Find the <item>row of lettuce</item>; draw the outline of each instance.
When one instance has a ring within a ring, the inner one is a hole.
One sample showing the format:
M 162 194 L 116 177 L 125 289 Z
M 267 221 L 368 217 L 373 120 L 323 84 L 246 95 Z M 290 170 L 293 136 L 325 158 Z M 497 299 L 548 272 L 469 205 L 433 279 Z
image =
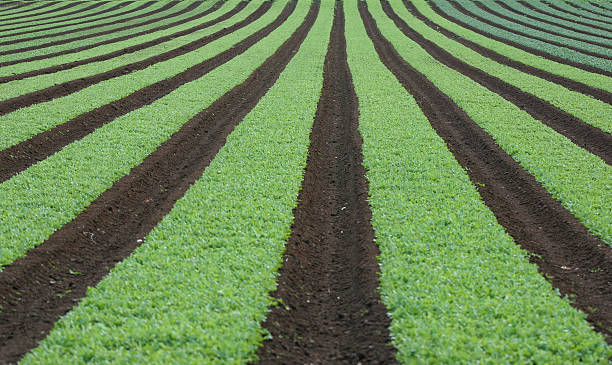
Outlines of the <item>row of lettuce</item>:
M 274 286 L 285 240 L 288 235 L 308 149 L 308 137 L 321 88 L 323 63 L 333 16 L 333 0 L 322 0 L 318 19 L 301 48 L 270 91 L 236 129 L 201 178 L 131 256 L 121 263 L 72 311 L 60 321 L 46 340 L 24 359 L 24 363 L 147 362 L 242 363 L 253 359 L 264 334 L 259 325 L 273 301 L 266 295 Z M 605 363 L 612 354 L 602 338 L 590 329 L 583 316 L 559 297 L 495 220 L 462 170 L 411 97 L 380 62 L 364 29 L 354 1 L 345 3 L 349 63 L 359 101 L 364 160 L 370 182 L 373 223 L 381 253 L 381 290 L 392 320 L 391 333 L 401 361 L 453 363 L 473 361 L 559 363 Z M 244 79 L 296 29 L 308 11 L 309 1 L 301 1 L 287 22 L 243 54 L 147 106 L 119 118 L 0 185 L 0 241 L 13 243 L 0 248 L 0 264 L 10 264 L 70 220 L 162 143 L 186 121 Z M 593 232 L 612 243 L 612 228 L 606 220 L 612 206 L 609 186 L 610 166 L 535 120 L 514 105 L 458 73 L 439 64 L 395 27 L 376 0 L 367 2 L 383 34 L 408 62 L 448 95 Z M 68 96 L 22 109 L 0 118 L 0 148 L 7 148 L 45 130 L 179 72 L 226 49 L 272 21 L 285 4 L 275 0 L 270 11 L 250 25 L 197 50 L 142 70 L 100 83 Z M 392 7 L 410 26 L 462 59 L 608 132 L 612 129 L 602 113 L 610 113 L 610 106 L 537 78 L 501 66 L 438 34 L 411 16 L 400 0 L 391 0 Z M 612 87 L 605 77 L 542 59 L 464 29 L 437 15 L 424 0 L 415 0 L 415 7 L 437 24 L 511 58 L 596 87 Z M 234 18 L 147 51 L 153 55 L 241 21 L 261 3 L 253 1 Z M 96 64 L 106 70 L 146 56 L 135 52 L 124 59 L 113 59 L 58 74 L 65 81 L 97 73 Z M 23 80 L 14 95 L 37 90 L 53 82 L 45 75 Z M 218 10 L 192 24 L 212 19 L 234 7 L 239 1 L 229 0 Z M 160 36 L 161 32 L 108 46 L 123 47 Z

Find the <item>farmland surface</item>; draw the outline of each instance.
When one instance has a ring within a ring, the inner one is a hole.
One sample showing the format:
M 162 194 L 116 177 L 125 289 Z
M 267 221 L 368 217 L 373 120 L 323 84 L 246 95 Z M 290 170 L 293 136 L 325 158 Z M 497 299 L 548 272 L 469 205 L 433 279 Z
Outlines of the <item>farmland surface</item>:
M 49 364 L 121 363 L 126 364 L 433 364 L 494 363 L 609 364 L 612 354 L 612 4 L 609 0 L 263 0 L 0 1 L 0 363 Z

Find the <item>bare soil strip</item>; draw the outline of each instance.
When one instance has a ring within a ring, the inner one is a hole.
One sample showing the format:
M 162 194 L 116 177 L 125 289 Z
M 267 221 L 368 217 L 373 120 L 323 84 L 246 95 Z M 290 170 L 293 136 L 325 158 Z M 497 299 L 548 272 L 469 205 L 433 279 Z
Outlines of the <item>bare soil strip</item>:
M 495 22 L 487 18 L 482 17 L 469 11 L 461 4 L 455 1 L 450 1 L 451 5 L 464 14 L 484 23 L 489 25 L 524 37 L 533 39 L 553 45 L 566 48 L 583 54 L 604 59 L 612 60 L 612 57 L 607 56 L 579 48 L 563 43 L 558 42 L 540 37 L 520 31 L 514 28 L 508 27 Z M 474 2 L 476 6 L 494 15 L 491 11 L 485 7 L 482 7 L 479 2 Z
M 377 262 L 378 249 L 374 241 L 374 233 L 370 222 L 371 212 L 367 202 L 368 184 L 362 164 L 361 148 L 362 140 L 358 130 L 358 103 L 347 62 L 342 1 L 337 1 L 330 43 L 325 61 L 323 87 L 311 134 L 306 170 L 294 215 L 294 221 L 276 291 L 272 294 L 282 305 L 274 306 L 262 326 L 272 333 L 272 338 L 265 341 L 259 352 L 259 364 L 344 364 L 373 363 L 390 364 L 396 362 L 388 330 L 390 319 L 377 291 L 379 270 Z
M 154 64 L 168 60 L 200 48 L 211 42 L 247 25 L 257 19 L 267 11 L 270 6 L 269 2 L 264 2 L 260 8 L 244 20 L 208 36 L 205 36 L 178 48 L 159 54 L 153 56 L 143 60 L 129 64 L 98 74 L 67 82 L 1 102 L 0 103 L 0 115 L 4 115 L 19 109 L 50 100 L 68 95 L 100 82 L 125 75 L 136 71 L 144 69 Z M 204 23 L 202 28 L 209 27 L 232 17 L 244 8 L 248 3 L 244 1 L 236 6 L 233 10 L 211 21 Z
M 141 18 L 147 17 L 169 9 L 180 3 L 180 1 L 173 1 L 167 3 L 164 7 L 130 17 L 124 17 L 124 15 L 141 10 L 148 7 L 146 2 L 139 7 L 120 13 L 106 17 L 104 18 L 118 17 L 120 18 L 109 22 L 95 25 L 78 29 L 68 30 L 55 33 L 46 33 L 42 35 L 1 42 L 0 45 L 8 45 L 22 43 L 34 40 L 60 36 L 102 27 L 112 25 L 118 24 Z M 160 19 L 165 19 L 186 13 L 186 9 L 181 10 L 181 11 L 169 14 L 159 18 L 148 20 L 151 23 L 159 20 Z M 193 3 L 188 8 L 193 9 L 194 8 Z M 55 26 L 49 29 L 57 28 Z
M 26 22 L 32 20 L 27 20 L 10 23 L 5 23 L 3 22 L 8 21 L 39 16 L 46 14 L 53 14 L 53 15 L 43 19 L 47 19 L 55 17 L 63 16 L 64 13 L 54 14 L 78 5 L 84 4 L 83 2 L 72 2 L 62 7 L 57 8 L 47 13 L 43 12 L 23 15 L 15 17 L 2 19 L 0 21 L 0 26 L 4 26 Z M 31 11 L 38 10 L 54 5 L 58 4 L 58 2 L 51 3 L 47 3 L 36 8 L 29 9 L 28 12 Z
M 147 20 L 143 22 L 131 24 L 121 27 L 95 33 L 92 33 L 71 38 L 67 38 L 38 45 L 9 50 L 0 52 L 0 56 L 5 55 L 21 53 L 29 51 L 36 50 L 59 45 L 91 38 L 114 33 L 145 25 L 163 20 L 167 17 L 163 16 L 156 18 Z M 155 12 L 161 12 L 169 9 L 178 4 L 177 0 L 166 4 L 161 8 L 160 8 Z M 144 7 L 155 3 L 155 1 L 147 2 L 141 6 Z M 125 18 L 117 20 L 119 23 L 124 21 L 124 19 L 133 19 L 131 18 Z M 132 18 L 140 18 L 140 15 Z
M 35 26 L 36 28 L 18 33 L 0 35 L 0 38 L 19 35 L 34 32 L 54 29 L 58 27 L 72 26 L 94 21 L 98 21 L 110 17 L 123 15 L 120 13 L 98 18 L 93 18 L 118 9 L 125 6 L 122 2 L 112 7 L 93 13 L 87 15 L 85 16 L 92 19 L 83 20 L 79 22 L 67 24 L 66 22 L 74 20 L 78 20 L 83 18 L 83 15 L 67 19 L 62 19 L 41 23 L 38 22 L 34 25 L 24 25 L 13 28 L 8 28 L 2 31 L 5 32 L 34 27 Z M 109 1 L 102 1 L 93 4 L 87 8 L 83 8 L 79 13 L 94 9 L 109 3 Z M 37 28 L 44 25 L 60 23 L 65 23 L 65 24 L 43 28 Z
M 535 76 L 557 84 L 567 88 L 571 90 L 585 94 L 612 105 L 612 93 L 591 87 L 582 83 L 533 67 L 511 59 L 485 47 L 461 37 L 454 33 L 434 23 L 419 12 L 417 8 L 408 0 L 403 0 L 404 5 L 412 14 L 431 28 L 456 41 L 478 53 L 501 64 L 512 67 L 521 72 Z
M 573 19 L 576 17 L 584 19 L 588 19 L 594 21 L 596 21 L 607 24 L 612 25 L 612 21 L 608 21 L 592 17 L 587 16 L 587 15 L 574 12 L 558 7 L 554 4 L 546 1 L 542 1 L 551 8 L 569 15 L 567 16 Z M 571 5 L 571 2 L 566 2 L 570 5 Z M 612 28 L 608 29 L 606 30 L 612 30 Z
M 64 22 L 76 19 L 81 19 L 81 17 L 73 17 L 75 18 L 62 19 L 54 20 L 47 22 L 42 23 L 37 20 L 35 25 L 30 24 L 22 25 L 12 28 L 3 29 L 2 32 L 6 32 L 25 28 L 38 27 L 43 25 L 52 24 L 60 22 Z M 71 13 L 74 14 L 81 14 L 84 12 L 97 8 L 110 2 L 106 1 L 102 1 L 100 2 L 96 2 L 90 5 Z M 123 3 L 120 3 L 115 6 L 107 9 L 105 9 L 99 12 L 88 15 L 89 16 L 101 14 L 106 12 L 115 10 L 125 6 Z M 53 29 L 53 27 L 49 28 L 37 28 L 20 33 L 7 35 L 6 34 L 0 35 L 0 38 L 5 37 L 42 30 Z M 63 17 L 71 14 L 63 14 L 62 17 Z
M 386 14 L 405 35 L 420 46 L 439 62 L 467 76 L 474 81 L 485 87 L 489 90 L 498 94 L 557 132 L 565 136 L 579 146 L 600 157 L 607 163 L 612 165 L 612 135 L 590 125 L 545 101 L 475 67 L 464 62 L 424 37 L 413 29 L 396 14 L 387 1 L 381 0 L 382 7 Z
M 313 2 L 309 13 L 296 32 L 243 83 L 235 87 L 191 120 L 138 166 L 116 183 L 76 218 L 56 232 L 46 241 L 0 273 L 0 362 L 13 362 L 18 360 L 48 334 L 57 320 L 74 306 L 86 293 L 87 287 L 96 285 L 116 263 L 127 257 L 139 245 L 139 241 L 171 210 L 174 204 L 200 176 L 225 142 L 226 138 L 274 83 L 306 37 L 318 14 L 318 2 Z M 287 5 L 290 14 L 295 8 L 295 1 Z M 280 26 L 281 22 L 274 22 L 275 27 Z
M 443 11 L 433 2 L 429 2 L 430 7 L 440 16 L 462 27 L 484 36 L 495 40 L 540 57 L 548 59 L 555 62 L 571 66 L 589 72 L 612 77 L 612 73 L 601 69 L 580 63 L 571 61 L 548 53 L 540 50 L 528 47 L 516 42 L 491 34 L 447 14 Z
M 0 67 L 55 57 L 78 52 L 94 48 L 100 46 L 119 42 L 140 36 L 163 30 L 169 29 L 178 25 L 206 16 L 221 7 L 226 0 L 219 0 L 210 8 L 186 18 L 168 24 L 123 36 L 118 37 L 105 40 L 99 42 L 65 50 L 17 60 L 5 62 L 0 62 Z M 143 48 L 137 48 L 142 45 L 137 45 L 121 50 L 110 53 L 55 66 L 16 75 L 0 78 L 0 83 L 26 78 L 41 74 L 47 74 L 79 66 L 86 63 L 99 61 L 108 59 L 149 47 L 166 41 L 172 38 L 167 37 L 177 37 L 202 29 L 202 24 L 189 29 L 164 36 L 149 42 L 143 43 Z
M 14 175 L 39 161 L 44 159 L 58 151 L 65 146 L 84 137 L 103 125 L 142 106 L 150 104 L 173 91 L 182 85 L 201 77 L 207 73 L 243 53 L 255 43 L 270 33 L 290 15 L 295 7 L 291 1 L 273 22 L 238 43 L 233 47 L 172 77 L 148 86 L 116 101 L 78 116 L 62 124 L 7 149 L 0 151 L 0 182 L 6 181 Z M 224 29 L 202 40 L 200 47 L 251 23 L 263 15 L 271 6 L 271 2 L 264 2 L 257 10 L 244 20 L 230 27 Z M 189 51 L 184 50 L 176 52 L 175 56 Z
M 497 0 L 496 4 L 513 13 L 542 23 L 547 24 L 578 33 L 597 37 L 611 40 L 612 37 L 604 35 L 599 33 L 586 31 L 587 30 L 573 28 L 569 26 L 562 24 L 556 23 L 552 21 L 540 18 L 530 14 L 523 12 L 522 10 L 511 7 L 502 1 Z M 609 48 L 611 45 L 603 45 Z M 536 7 L 531 10 L 537 11 Z M 559 18 L 558 16 L 554 18 Z
M 415 99 L 435 130 L 473 181 L 486 205 L 492 210 L 498 221 L 522 248 L 534 254 L 531 258 L 545 277 L 564 295 L 575 295 L 572 305 L 586 313 L 588 321 L 612 344 L 612 248 L 594 235 L 557 201 L 526 171 L 497 145 L 494 140 L 448 97 L 438 89 L 426 77 L 404 61 L 391 44 L 380 33 L 364 2 L 360 2 L 360 9 L 366 28 L 382 61 Z
M 534 7 L 533 5 L 526 1 L 518 0 L 519 3 L 527 8 L 540 13 L 553 17 L 563 19 L 567 21 L 570 21 L 574 23 L 590 27 L 596 29 L 602 30 L 610 32 L 612 29 L 607 28 L 596 25 L 590 23 L 582 22 L 577 18 L 570 15 L 566 17 L 561 16 L 557 14 L 551 13 L 539 8 Z

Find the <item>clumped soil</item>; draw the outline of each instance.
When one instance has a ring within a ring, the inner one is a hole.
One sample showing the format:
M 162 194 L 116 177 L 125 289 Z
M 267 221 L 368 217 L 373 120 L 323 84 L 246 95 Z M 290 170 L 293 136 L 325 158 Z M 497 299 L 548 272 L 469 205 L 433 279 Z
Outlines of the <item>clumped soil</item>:
M 495 141 L 446 95 L 424 76 L 401 58 L 393 46 L 380 32 L 365 3 L 360 1 L 359 9 L 368 34 L 372 40 L 381 60 L 412 95 L 436 132 L 445 142 L 452 153 L 474 183 L 483 200 L 495 215 L 498 221 L 522 248 L 534 254 L 529 260 L 538 265 L 540 271 L 563 295 L 573 295 L 572 305 L 586 313 L 588 321 L 605 336 L 608 343 L 612 343 L 612 255 L 612 248 L 600 239 L 588 232 L 587 228 L 545 190 L 540 183 L 497 145 Z
M 390 319 L 377 291 L 379 270 L 376 258 L 379 252 L 374 240 L 374 233 L 370 222 L 371 212 L 367 202 L 368 184 L 362 164 L 361 139 L 358 130 L 358 104 L 346 58 L 346 44 L 344 36 L 344 17 L 342 3 L 337 2 L 329 47 L 325 61 L 323 88 L 310 138 L 310 144 L 305 174 L 294 213 L 294 221 L 276 291 L 271 294 L 280 304 L 273 307 L 263 325 L 272 335 L 259 350 L 259 364 L 388 364 L 397 363 L 388 330 Z

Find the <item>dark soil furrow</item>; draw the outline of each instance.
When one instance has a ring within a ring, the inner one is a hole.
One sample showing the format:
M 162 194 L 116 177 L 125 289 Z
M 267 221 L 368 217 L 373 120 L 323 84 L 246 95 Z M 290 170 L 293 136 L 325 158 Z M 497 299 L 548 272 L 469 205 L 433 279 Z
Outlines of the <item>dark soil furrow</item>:
M 374 233 L 370 222 L 371 212 L 367 201 L 368 185 L 362 163 L 361 149 L 362 141 L 358 129 L 358 104 L 346 58 L 346 44 L 344 36 L 344 18 L 342 2 L 337 1 L 330 43 L 325 61 L 323 87 L 311 133 L 307 164 L 297 206 L 294 210 L 294 221 L 276 291 L 272 295 L 283 304 L 272 308 L 263 325 L 272 335 L 259 350 L 259 363 L 268 364 L 389 364 L 396 363 L 388 329 L 390 319 L 377 291 L 379 270 L 377 262 L 378 249 L 374 242 Z
M 72 42 L 114 33 L 131 29 L 164 20 L 165 16 L 147 20 L 139 23 L 135 23 L 120 27 L 104 31 L 69 38 L 65 38 L 58 40 L 38 45 L 9 50 L 0 52 L 0 56 L 5 55 L 21 53 L 55 46 Z M 168 10 L 177 4 L 178 4 L 177 0 L 166 4 L 161 8 L 160 8 L 155 12 L 162 12 Z M 155 1 L 151 1 L 140 6 L 147 7 L 155 3 Z M 118 22 L 123 22 L 124 19 L 131 19 L 129 18 L 118 19 Z M 140 18 L 140 16 L 135 16 L 134 18 Z
M 454 1 L 449 2 L 458 10 L 464 14 L 481 22 L 517 35 L 547 43 L 558 47 L 562 47 L 573 51 L 599 58 L 604 59 L 612 60 L 612 57 L 575 47 L 568 44 L 562 43 L 537 36 L 518 30 L 515 28 L 505 26 L 486 18 L 473 13 L 463 7 L 461 3 Z M 486 11 L 492 15 L 497 15 L 488 9 L 478 2 L 473 3 L 482 10 Z
M 585 94 L 612 105 L 612 93 L 591 87 L 582 83 L 533 67 L 511 59 L 485 47 L 461 37 L 454 33 L 434 23 L 419 12 L 417 8 L 408 0 L 403 0 L 404 6 L 417 18 L 433 29 L 473 50 L 478 53 L 501 64 L 512 67 L 521 72 L 535 76 L 557 84 L 567 88 L 571 90 Z
M 83 2 L 71 2 L 64 6 L 53 9 L 49 12 L 42 12 L 30 14 L 23 15 L 15 17 L 9 18 L 0 19 L 0 26 L 5 26 L 20 23 L 27 21 L 32 21 L 28 20 L 11 23 L 5 23 L 3 22 L 8 21 L 39 16 L 47 14 L 54 14 L 50 17 L 46 18 L 47 19 L 54 17 L 57 17 L 65 15 L 61 12 L 75 6 L 83 4 Z M 58 4 L 58 2 L 51 3 L 47 3 L 37 8 L 33 8 L 28 10 L 29 11 L 39 10 L 50 6 Z M 59 12 L 59 14 L 55 14 Z
M 271 32 L 291 14 L 294 6 L 292 1 L 273 22 L 236 44 L 231 48 L 184 71 L 170 78 L 155 83 L 111 103 L 78 116 L 66 122 L 7 149 L 0 151 L 0 182 L 6 181 L 17 173 L 24 170 L 35 163 L 48 157 L 75 140 L 79 140 L 103 125 L 142 106 L 150 104 L 168 94 L 182 85 L 201 77 L 212 70 L 246 51 L 251 46 Z M 220 31 L 202 40 L 200 47 L 251 23 L 263 15 L 271 7 L 271 2 L 265 1 L 257 10 L 244 20 Z M 188 52 L 185 50 L 175 56 Z
M 165 35 L 150 41 L 121 49 L 116 51 L 87 58 L 67 63 L 8 76 L 0 77 L 0 84 L 12 81 L 19 80 L 40 75 L 49 74 L 73 68 L 90 63 L 103 61 L 145 49 L 171 40 L 178 37 L 186 35 L 210 26 L 210 21 L 208 21 L 185 30 Z M 197 19 L 201 18 L 215 11 L 224 1 L 220 1 L 214 6 L 184 19 L 166 25 L 160 28 L 166 29 Z M 240 3 L 233 9 L 225 14 L 221 15 L 222 19 L 228 19 L 246 6 L 246 3 Z M 192 7 L 198 5 L 190 5 L 188 11 L 194 10 Z M 149 32 L 161 30 L 157 28 Z
M 170 9 L 180 3 L 180 0 L 167 3 L 164 7 L 130 17 L 123 17 L 126 15 L 146 8 L 148 3 L 144 3 L 139 7 L 120 13 L 106 17 L 104 18 L 120 17 L 118 19 L 105 23 L 77 29 L 62 31 L 55 33 L 46 33 L 42 35 L 1 42 L 0 45 L 8 45 L 22 43 L 34 40 L 60 36 L 83 31 L 127 22 L 136 19 L 148 17 Z M 189 10 L 184 9 L 177 12 L 165 15 L 165 16 L 148 20 L 146 23 L 152 23 L 161 20 L 177 16 L 185 13 Z M 190 4 L 189 9 L 195 8 L 198 4 Z
M 260 8 L 244 20 L 210 35 L 198 39 L 178 48 L 156 55 L 140 61 L 129 64 L 98 74 L 70 81 L 24 95 L 0 102 L 0 115 L 4 115 L 19 109 L 50 100 L 68 95 L 100 82 L 125 75 L 136 71 L 144 69 L 154 64 L 172 59 L 183 54 L 196 50 L 215 40 L 247 25 L 258 18 L 270 8 L 270 2 L 264 2 Z M 209 27 L 230 18 L 246 7 L 248 3 L 243 1 L 236 6 L 233 10 L 219 17 L 204 24 L 202 28 Z
M 176 26 L 205 16 L 220 8 L 226 0 L 218 0 L 212 7 L 187 18 L 181 19 L 172 23 L 164 25 L 123 36 L 104 40 L 99 42 L 61 51 L 31 57 L 22 59 L 4 62 L 0 62 L 0 67 L 50 58 L 79 52 L 100 46 L 119 42 L 155 32 L 172 28 Z M 87 60 L 80 60 L 69 63 L 43 69 L 46 73 L 57 72 L 53 71 L 46 72 L 46 70 L 52 70 L 56 67 L 66 67 L 64 69 L 71 68 L 86 63 Z M 190 33 L 200 28 L 197 26 L 186 30 L 171 35 L 174 37 Z M 113 55 L 118 53 L 123 51 L 122 50 L 108 54 Z M 166 39 L 168 35 L 160 38 Z M 97 59 L 95 56 L 89 59 Z M 35 73 L 39 71 L 33 71 L 30 73 Z M 103 57 L 107 55 L 96 56 Z M 19 77 L 18 74 L 13 76 Z M 128 49 L 133 49 L 130 46 Z M 149 44 L 150 42 L 144 43 Z M 138 47 L 138 45 L 133 47 Z
M 26 28 L 32 28 L 23 31 L 9 34 L 4 34 L 0 35 L 0 38 L 10 37 L 27 34 L 35 32 L 46 31 L 71 26 L 75 26 L 88 23 L 125 15 L 141 9 L 136 8 L 123 12 L 111 13 L 126 6 L 126 3 L 120 3 L 116 5 L 98 12 L 78 16 L 73 18 L 57 20 L 44 23 L 38 23 L 34 25 L 25 25 L 13 28 L 5 29 L 2 32 L 6 32 L 18 30 Z M 80 31 L 94 28 L 97 26 L 86 27 L 73 31 Z M 107 2 L 95 3 L 96 8 L 101 5 L 109 3 Z M 73 23 L 65 23 L 72 20 L 81 20 Z M 40 27 L 46 25 L 52 25 L 45 28 Z M 83 20 L 84 15 L 87 19 Z M 60 35 L 62 34 L 56 33 L 55 35 Z M 57 23 L 63 23 L 65 24 L 55 24 Z M 100 17 L 96 16 L 104 15 Z
M 37 21 L 36 24 L 22 25 L 16 27 L 3 29 L 1 31 L 2 33 L 26 28 L 39 27 L 43 25 L 52 24 L 60 22 L 64 22 L 76 19 L 81 19 L 83 16 L 66 19 L 60 19 L 47 22 L 41 23 Z M 102 1 L 100 2 L 96 2 L 73 13 L 81 14 L 84 12 L 97 8 L 110 2 L 106 1 Z M 4 34 L 0 35 L 0 38 L 12 36 L 37 31 L 39 31 L 56 28 L 54 26 L 49 28 L 37 28 L 26 31 L 21 33 L 9 34 Z M 87 15 L 88 16 L 96 15 L 115 10 L 124 6 L 126 6 L 121 3 L 115 6 L 93 14 Z M 66 26 L 65 24 L 60 26 Z M 66 14 L 62 15 L 65 16 Z
M 531 261 L 537 264 L 541 272 L 564 295 L 575 295 L 572 305 L 586 313 L 588 321 L 605 336 L 608 342 L 612 341 L 612 248 L 594 235 L 557 201 L 526 171 L 497 145 L 492 137 L 481 128 L 445 94 L 423 75 L 402 59 L 391 43 L 382 36 L 364 3 L 360 1 L 360 10 L 367 30 L 381 59 L 398 80 L 413 96 L 433 127 L 475 184 L 483 200 L 496 216 L 498 221 L 522 248 L 532 253 Z
M 612 37 L 608 36 L 598 33 L 594 30 L 591 32 L 581 29 L 574 28 L 570 26 L 564 24 L 556 23 L 552 21 L 540 18 L 531 14 L 529 14 L 519 9 L 511 7 L 502 1 L 497 0 L 495 3 L 507 10 L 513 13 L 536 21 L 542 23 L 547 24 L 567 30 L 574 32 L 597 37 L 605 39 L 612 40 Z M 605 45 L 605 47 L 610 47 L 610 45 Z M 532 9 L 535 11 L 535 8 Z
M 595 15 L 598 16 L 609 18 L 612 20 L 612 15 L 601 12 L 588 8 L 582 6 L 576 3 L 571 2 L 567 2 L 567 4 L 575 8 L 580 11 L 587 12 Z
M 534 11 L 553 17 L 563 19 L 578 24 L 601 30 L 610 32 L 612 30 L 607 28 L 596 25 L 590 23 L 582 22 L 575 17 L 570 16 L 564 17 L 533 6 L 533 5 L 526 1 L 518 0 L 519 3 L 523 6 Z
M 433 2 L 429 2 L 430 7 L 440 16 L 462 27 L 484 36 L 532 54 L 552 61 L 570 66 L 589 72 L 612 77 L 612 73 L 595 67 L 572 61 L 553 55 L 543 51 L 525 46 L 521 44 L 489 33 L 471 25 L 444 12 Z
M 310 12 L 295 33 L 243 83 L 237 86 L 189 121 L 167 141 L 96 200 L 76 218 L 56 232 L 40 246 L 29 251 L 27 256 L 4 268 L 0 275 L 0 362 L 15 362 L 47 335 L 57 320 L 74 306 L 86 293 L 87 287 L 96 285 L 116 263 L 127 257 L 200 176 L 225 142 L 227 136 L 276 81 L 307 35 L 318 14 L 318 2 L 313 2 Z M 295 8 L 295 2 L 290 2 L 286 8 L 290 14 Z M 283 17 L 273 25 L 278 27 L 287 17 Z
M 612 25 L 612 21 L 608 21 L 596 18 L 597 17 L 590 17 L 584 14 L 577 13 L 566 9 L 561 8 L 552 3 L 546 1 L 542 1 L 551 8 L 569 15 L 567 16 L 573 19 L 576 17 L 584 19 L 586 19 L 599 22 L 606 24 Z M 612 26 L 611 28 L 607 29 L 608 31 L 612 30 Z M 568 2 L 568 4 L 570 4 L 571 5 L 572 4 Z
M 563 32 L 551 30 L 541 24 L 531 23 L 527 23 L 502 14 L 491 9 L 481 2 L 476 2 L 486 8 L 493 14 L 521 25 L 554 35 L 555 35 L 591 44 L 602 47 L 611 48 L 612 46 L 609 44 L 588 40 L 568 35 Z M 495 1 L 496 4 L 509 11 L 517 15 L 525 17 L 534 20 L 539 23 L 547 24 L 577 33 L 585 34 L 590 36 L 608 39 L 612 39 L 612 37 L 607 37 L 604 35 L 573 28 L 566 25 L 554 23 L 548 20 L 542 19 L 532 15 L 523 13 L 520 11 L 510 7 L 502 1 Z
M 381 0 L 382 7 L 386 14 L 405 35 L 415 42 L 439 62 L 467 76 L 474 81 L 485 87 L 489 90 L 496 93 L 526 112 L 533 117 L 569 139 L 579 146 L 600 157 L 607 163 L 612 165 L 612 135 L 592 126 L 545 101 L 477 68 L 455 57 L 445 50 L 427 39 L 413 29 L 395 13 L 387 1 Z

